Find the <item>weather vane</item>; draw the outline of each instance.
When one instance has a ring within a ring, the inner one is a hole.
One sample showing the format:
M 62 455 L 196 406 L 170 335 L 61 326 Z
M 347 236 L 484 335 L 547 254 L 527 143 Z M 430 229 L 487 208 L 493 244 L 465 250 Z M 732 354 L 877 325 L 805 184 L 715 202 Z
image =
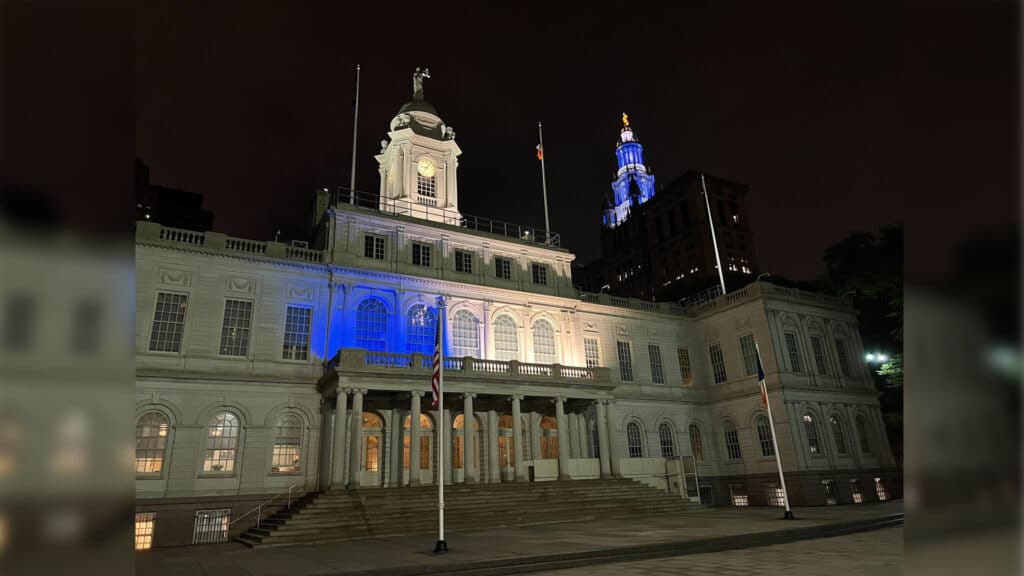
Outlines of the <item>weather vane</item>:
M 624 112 L 622 114 L 622 119 L 624 126 L 625 127 L 629 127 L 628 115 Z

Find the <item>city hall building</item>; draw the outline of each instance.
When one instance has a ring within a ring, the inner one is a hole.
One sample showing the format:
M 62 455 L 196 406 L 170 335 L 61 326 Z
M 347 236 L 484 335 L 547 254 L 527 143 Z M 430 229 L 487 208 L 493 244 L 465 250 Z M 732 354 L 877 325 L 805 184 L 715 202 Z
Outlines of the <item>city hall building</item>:
M 274 497 L 377 488 L 398 491 L 443 480 L 454 484 L 576 482 L 612 477 L 633 479 L 709 505 L 781 505 L 774 451 L 779 451 L 792 505 L 855 503 L 897 496 L 896 472 L 858 332 L 856 311 L 838 299 L 755 281 L 689 308 L 577 291 L 570 276 L 574 256 L 554 234 L 459 212 L 459 196 L 483 193 L 458 187 L 459 148 L 453 131 L 418 91 L 394 116 L 379 154 L 380 192 L 369 197 L 349 190 L 319 192 L 316 240 L 307 246 L 238 238 L 138 221 L 136 241 L 136 547 L 185 544 L 237 535 L 244 524 L 231 522 Z M 436 324 L 444 323 L 444 412 L 431 407 L 431 370 Z M 755 341 L 761 350 L 778 441 L 775 448 L 757 388 Z M 445 458 L 439 466 L 437 441 L 443 428 Z

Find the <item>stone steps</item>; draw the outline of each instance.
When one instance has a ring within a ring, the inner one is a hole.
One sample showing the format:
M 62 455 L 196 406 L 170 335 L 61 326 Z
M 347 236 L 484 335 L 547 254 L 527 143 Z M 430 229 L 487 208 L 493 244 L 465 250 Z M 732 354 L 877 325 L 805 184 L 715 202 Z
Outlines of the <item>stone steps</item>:
M 626 479 L 455 485 L 445 487 L 445 520 L 452 526 L 473 526 L 485 517 L 489 527 L 511 526 L 578 520 L 594 517 L 609 518 L 642 514 L 679 513 L 699 507 L 674 495 Z M 431 532 L 437 528 L 437 486 L 416 486 L 393 488 L 341 490 L 302 498 L 290 508 L 269 517 L 236 539 L 250 546 L 285 545 Z

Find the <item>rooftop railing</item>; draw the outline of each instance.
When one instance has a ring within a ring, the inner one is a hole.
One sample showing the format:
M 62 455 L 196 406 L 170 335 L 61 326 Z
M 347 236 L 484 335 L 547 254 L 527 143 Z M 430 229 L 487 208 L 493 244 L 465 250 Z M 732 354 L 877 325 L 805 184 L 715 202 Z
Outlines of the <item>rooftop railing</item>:
M 376 194 L 343 187 L 338 187 L 332 196 L 332 205 L 348 205 L 396 216 L 414 217 L 453 226 L 539 244 L 560 247 L 560 235 L 543 229 L 505 222 L 489 218 L 464 214 L 437 206 L 437 199 L 424 197 L 417 201 L 383 198 Z
M 272 241 L 258 241 L 232 237 L 217 232 L 199 232 L 165 226 L 153 222 L 139 221 L 136 228 L 136 241 L 155 241 L 221 251 L 229 253 L 257 255 L 315 263 L 324 263 L 324 254 L 322 250 L 309 249 Z

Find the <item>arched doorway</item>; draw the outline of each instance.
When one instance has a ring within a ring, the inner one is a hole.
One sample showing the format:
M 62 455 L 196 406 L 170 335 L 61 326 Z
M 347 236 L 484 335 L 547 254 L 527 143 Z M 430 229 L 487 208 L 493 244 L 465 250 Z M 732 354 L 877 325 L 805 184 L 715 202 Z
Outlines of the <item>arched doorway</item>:
M 463 468 L 463 453 L 465 445 L 463 440 L 464 426 L 464 414 L 458 414 L 453 421 L 452 440 L 452 477 L 453 482 L 465 482 L 465 471 Z M 478 420 L 474 417 L 473 423 L 475 442 L 473 442 L 473 452 L 472 456 L 475 469 L 480 471 L 480 428 Z
M 427 414 L 420 414 L 419 433 L 419 462 L 411 463 L 411 444 L 410 440 L 411 428 L 411 414 L 404 417 L 403 426 L 402 485 L 408 485 L 415 474 L 419 474 L 418 480 L 422 484 L 433 484 L 433 456 L 434 452 L 433 435 L 433 422 Z
M 529 434 L 529 429 L 526 418 L 521 415 L 521 431 L 522 439 L 521 446 L 517 447 L 514 442 L 513 421 L 511 415 L 504 415 L 499 418 L 498 429 L 498 460 L 502 481 L 515 481 L 515 455 L 517 449 L 522 448 L 523 452 L 522 456 L 523 460 L 528 460 Z
M 378 415 L 371 412 L 363 412 L 361 423 L 361 440 L 360 461 L 361 481 L 360 486 L 380 486 L 382 482 L 382 476 L 381 472 L 383 459 L 383 419 Z
M 544 416 L 540 422 L 540 459 L 557 459 L 559 449 L 557 423 L 554 417 Z

